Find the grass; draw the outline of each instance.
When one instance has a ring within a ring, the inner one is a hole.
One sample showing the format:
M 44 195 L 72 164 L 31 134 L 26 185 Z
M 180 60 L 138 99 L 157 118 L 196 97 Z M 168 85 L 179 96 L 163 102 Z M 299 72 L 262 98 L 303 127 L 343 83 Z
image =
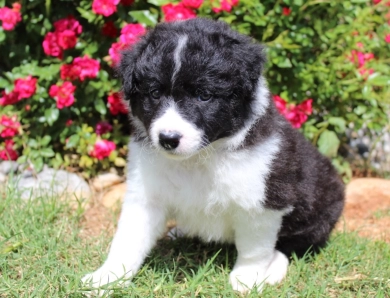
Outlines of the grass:
M 45 197 L 27 201 L 20 200 L 11 187 L 0 200 L 0 297 L 84 297 L 80 279 L 84 274 L 97 268 L 104 261 L 111 236 L 104 231 L 97 237 L 81 237 L 84 209 L 82 204 L 72 208 L 69 202 L 55 198 Z M 293 259 L 286 279 L 279 286 L 265 286 L 262 297 L 390 297 L 390 247 L 387 243 L 369 241 L 349 233 L 338 233 L 333 235 L 329 244 L 323 252 L 309 260 Z M 213 245 L 206 245 L 194 239 L 180 239 L 176 241 L 161 240 L 131 284 L 128 288 L 115 287 L 112 297 L 240 297 L 229 288 L 228 275 L 233 265 L 236 254 L 233 246 Z M 247 297 L 259 297 L 258 293 L 252 292 Z

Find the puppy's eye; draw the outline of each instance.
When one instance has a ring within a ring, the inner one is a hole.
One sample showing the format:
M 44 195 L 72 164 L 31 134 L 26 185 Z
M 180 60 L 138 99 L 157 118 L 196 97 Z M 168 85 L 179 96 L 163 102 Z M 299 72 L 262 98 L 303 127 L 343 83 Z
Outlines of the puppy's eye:
M 203 101 L 208 101 L 212 98 L 212 94 L 205 92 L 201 93 L 198 96 L 198 100 Z
M 161 94 L 159 90 L 158 89 L 154 89 L 150 91 L 150 95 L 155 99 L 159 99 L 161 96 Z

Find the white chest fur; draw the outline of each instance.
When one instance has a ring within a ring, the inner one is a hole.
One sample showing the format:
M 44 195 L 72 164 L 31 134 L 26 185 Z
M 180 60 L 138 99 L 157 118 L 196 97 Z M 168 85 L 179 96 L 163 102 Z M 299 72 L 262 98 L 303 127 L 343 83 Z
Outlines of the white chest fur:
M 279 139 L 276 135 L 247 150 L 233 151 L 219 150 L 222 144 L 213 144 L 214 149 L 200 154 L 183 161 L 169 159 L 157 152 L 145 150 L 137 143 L 130 143 L 129 167 L 138 167 L 138 171 L 131 171 L 140 175 L 140 180 L 129 177 L 129 184 L 139 181 L 143 184 L 138 187 L 144 187 L 146 195 L 146 200 L 151 200 L 167 210 L 168 215 L 176 220 L 180 229 L 185 233 L 191 236 L 199 236 L 207 241 L 233 241 L 234 231 L 234 222 L 241 212 L 236 212 L 237 210 L 246 211 L 245 213 L 261 213 L 263 209 L 263 203 L 265 199 L 266 179 L 273 159 L 279 148 Z

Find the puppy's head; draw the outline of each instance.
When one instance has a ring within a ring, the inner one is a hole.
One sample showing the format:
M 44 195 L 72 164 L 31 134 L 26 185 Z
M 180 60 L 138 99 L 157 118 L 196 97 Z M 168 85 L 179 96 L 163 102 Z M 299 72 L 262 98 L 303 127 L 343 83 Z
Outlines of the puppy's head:
M 203 19 L 194 19 L 186 21 L 159 24 L 131 49 L 124 53 L 119 70 L 123 80 L 125 99 L 130 101 L 133 123 L 138 131 L 151 141 L 153 147 L 158 148 L 168 157 L 177 158 L 185 158 L 195 154 L 204 147 L 219 139 L 231 136 L 242 128 L 251 111 L 251 106 L 265 60 L 262 47 L 251 39 L 232 30 L 224 23 Z

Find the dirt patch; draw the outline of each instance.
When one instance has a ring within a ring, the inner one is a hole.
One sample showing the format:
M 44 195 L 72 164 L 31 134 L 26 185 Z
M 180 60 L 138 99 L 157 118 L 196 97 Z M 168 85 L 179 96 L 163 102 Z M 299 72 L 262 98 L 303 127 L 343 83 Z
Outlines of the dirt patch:
M 355 231 L 361 236 L 376 240 L 383 240 L 390 243 L 390 180 L 375 178 L 360 178 L 352 181 L 347 185 L 346 194 L 346 203 L 343 215 L 343 219 L 337 224 L 337 230 L 342 231 Z
M 117 212 L 105 207 L 101 202 L 101 195 L 98 194 L 90 201 L 86 207 L 86 210 L 80 223 L 82 228 L 79 235 L 83 238 L 92 238 L 97 237 L 103 233 L 107 233 L 107 235 L 112 236 L 115 230 L 115 226 L 117 221 L 118 216 Z

